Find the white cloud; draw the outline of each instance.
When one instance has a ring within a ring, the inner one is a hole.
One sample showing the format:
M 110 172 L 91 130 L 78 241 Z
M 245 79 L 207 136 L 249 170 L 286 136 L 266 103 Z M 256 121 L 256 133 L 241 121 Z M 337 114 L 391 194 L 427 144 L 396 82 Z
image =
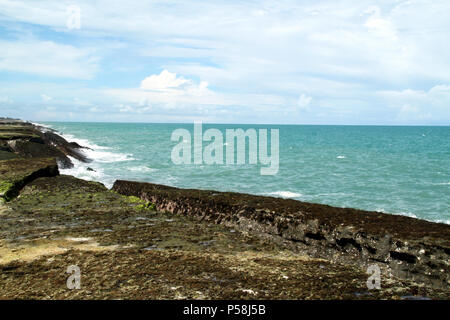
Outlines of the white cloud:
M 283 105 L 287 105 L 287 100 L 275 95 L 261 94 L 224 94 L 209 89 L 206 81 L 198 81 L 180 76 L 167 70 L 163 70 L 160 74 L 151 75 L 142 81 L 140 88 L 132 89 L 107 89 L 101 92 L 106 96 L 121 102 L 116 107 L 121 113 L 132 114 L 156 114 L 160 116 L 170 114 L 173 119 L 178 119 L 180 114 L 195 118 L 210 121 L 222 122 L 243 113 L 250 115 L 255 119 L 263 112 L 274 110 Z
M 95 113 L 102 112 L 104 111 L 100 108 L 96 106 L 93 107 L 89 108 L 89 112 Z
M 113 97 L 123 102 L 119 107 L 120 112 L 129 112 L 144 113 L 154 111 L 153 105 L 156 105 L 158 109 L 164 109 L 168 110 L 172 109 L 183 108 L 187 105 L 214 105 L 221 103 L 221 98 L 215 93 L 208 89 L 208 83 L 205 81 L 201 81 L 197 84 L 191 79 L 187 79 L 165 69 L 159 74 L 154 74 L 145 78 L 138 89 L 108 89 L 104 91 L 105 94 Z
M 41 94 L 41 97 L 42 101 L 47 102 L 53 99 L 52 98 L 52 97 L 49 96 L 45 94 Z
M 177 77 L 176 73 L 172 73 L 164 69 L 159 75 L 152 75 L 144 79 L 141 83 L 140 88 L 144 90 L 152 90 L 161 91 L 174 88 L 178 88 L 185 84 L 191 84 L 191 81 L 188 80 L 181 77 Z
M 388 19 L 382 18 L 381 13 L 381 9 L 377 6 L 371 6 L 365 11 L 371 15 L 366 21 L 364 25 L 366 27 L 373 32 L 378 35 L 384 37 L 395 39 L 397 39 L 396 33 L 393 25 Z
M 0 103 L 5 104 L 12 104 L 14 101 L 10 98 L 7 96 L 0 96 Z
M 450 50 L 448 40 L 450 1 L 434 0 L 432 5 L 426 0 L 404 1 L 377 1 L 375 7 L 372 0 L 312 1 L 258 1 L 246 2 L 224 1 L 197 2 L 129 0 L 125 3 L 102 0 L 94 1 L 78 0 L 83 22 L 80 30 L 67 30 L 67 3 L 56 1 L 2 0 L 0 4 L 2 26 L 6 26 L 8 39 L 26 35 L 26 39 L 0 40 L 0 70 L 71 79 L 92 79 L 92 90 L 84 100 L 105 100 L 104 104 L 120 106 L 129 112 L 178 112 L 179 118 L 190 112 L 219 112 L 219 107 L 235 116 L 237 121 L 245 121 L 240 110 L 257 110 L 258 116 L 280 122 L 293 120 L 291 110 L 308 109 L 314 96 L 314 113 L 321 116 L 313 119 L 313 112 L 302 112 L 301 122 L 323 121 L 333 123 L 338 121 L 353 123 L 373 119 L 393 119 L 401 113 L 409 115 L 410 119 L 431 114 L 431 119 L 448 119 L 448 109 L 444 109 L 443 94 L 428 89 L 439 83 L 450 83 Z M 67 102 L 59 92 L 46 91 L 55 101 Z M 22 92 L 14 95 L 5 89 L 1 93 L 20 101 Z M 142 68 L 152 67 L 150 76 L 142 80 Z M 409 97 L 405 88 L 415 88 Z M 82 84 L 78 91 L 89 91 Z M 43 39 L 29 38 L 33 33 Z M 99 61 L 100 56 L 104 70 L 100 70 Z M 70 90 L 63 90 L 72 97 Z M 82 96 L 80 92 L 72 95 Z
M 417 123 L 424 120 L 431 121 L 438 123 L 450 123 L 450 85 L 438 85 L 433 87 L 429 91 L 408 89 L 399 91 L 386 91 L 380 92 L 380 96 L 385 99 L 385 103 L 390 107 L 397 111 L 397 118 L 403 121 L 409 121 Z
M 122 112 L 126 113 L 127 112 L 133 112 L 134 110 L 131 106 L 127 105 L 126 106 L 122 105 L 119 105 L 119 111 Z
M 92 50 L 78 48 L 70 45 L 60 44 L 50 41 L 32 40 L 14 41 L 0 40 L 0 71 L 18 72 L 43 76 L 67 78 L 90 79 L 98 70 L 98 60 L 93 54 Z
M 301 95 L 298 100 L 298 107 L 301 109 L 306 109 L 308 107 L 312 100 L 312 97 L 306 96 L 305 94 L 301 94 Z

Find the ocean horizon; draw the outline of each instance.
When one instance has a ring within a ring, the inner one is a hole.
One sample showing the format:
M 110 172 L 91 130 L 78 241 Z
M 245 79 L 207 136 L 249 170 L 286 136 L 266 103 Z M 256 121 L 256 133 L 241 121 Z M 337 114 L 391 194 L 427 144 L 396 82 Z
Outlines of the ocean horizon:
M 204 129 L 215 128 L 223 132 L 227 129 L 279 129 L 279 172 L 271 177 L 259 174 L 260 165 L 245 164 L 241 165 L 175 165 L 171 160 L 171 150 L 178 143 L 171 140 L 171 132 L 180 128 L 193 132 L 193 124 L 183 123 L 135 123 L 93 122 L 42 122 L 37 124 L 50 127 L 67 139 L 89 148 L 84 151 L 93 161 L 89 163 L 82 163 L 74 159 L 75 168 L 59 170 L 64 174 L 69 174 L 80 178 L 102 182 L 109 188 L 118 179 L 149 182 L 183 188 L 204 189 L 245 193 L 286 198 L 309 202 L 403 215 L 443 223 L 450 223 L 450 205 L 448 196 L 450 185 L 450 126 L 392 126 L 370 125 L 313 125 L 221 124 L 203 123 Z

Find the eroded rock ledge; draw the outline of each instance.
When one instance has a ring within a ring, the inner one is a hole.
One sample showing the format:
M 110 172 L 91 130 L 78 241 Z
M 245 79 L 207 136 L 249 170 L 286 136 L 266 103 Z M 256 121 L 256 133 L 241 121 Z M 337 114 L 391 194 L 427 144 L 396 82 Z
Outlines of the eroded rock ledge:
M 17 196 L 22 188 L 27 184 L 41 177 L 52 177 L 59 174 L 58 166 L 54 158 L 35 158 L 33 159 L 13 159 L 4 161 L 0 161 L 0 200 L 4 201 L 8 201 Z
M 384 274 L 425 284 L 438 288 L 447 288 L 450 282 L 449 266 L 450 250 L 450 225 L 435 223 L 403 216 L 345 208 L 338 208 L 325 205 L 307 203 L 294 200 L 234 193 L 189 189 L 181 189 L 161 185 L 118 180 L 113 186 L 113 190 L 123 195 L 134 196 L 155 203 L 157 210 L 186 215 L 216 223 L 235 227 L 276 241 L 293 249 L 311 256 L 351 265 L 357 265 L 364 268 L 373 263 L 378 264 Z
M 82 151 L 87 148 L 81 146 L 74 142 L 69 142 L 54 132 L 53 130 L 16 119 L 0 118 L 0 161 L 17 158 L 46 158 L 51 157 L 56 159 L 61 168 L 70 168 L 74 166 L 70 158 L 71 157 L 83 162 L 91 162 Z

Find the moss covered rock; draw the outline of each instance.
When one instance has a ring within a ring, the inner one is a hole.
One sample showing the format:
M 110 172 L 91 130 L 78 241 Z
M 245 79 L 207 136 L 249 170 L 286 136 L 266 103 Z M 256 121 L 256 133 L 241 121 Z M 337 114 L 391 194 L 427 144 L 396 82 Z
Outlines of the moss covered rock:
M 55 159 L 51 158 L 35 158 L 31 159 L 16 159 L 0 161 L 0 197 L 7 201 L 18 195 L 19 191 L 28 183 L 39 177 L 52 176 L 59 174 L 58 168 Z

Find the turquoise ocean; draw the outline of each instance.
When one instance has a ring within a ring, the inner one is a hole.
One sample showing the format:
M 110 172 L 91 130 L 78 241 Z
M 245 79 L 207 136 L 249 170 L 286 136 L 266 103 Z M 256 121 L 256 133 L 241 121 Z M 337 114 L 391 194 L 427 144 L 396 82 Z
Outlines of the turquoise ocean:
M 62 170 L 63 174 L 71 174 L 81 178 L 99 181 L 110 187 L 116 179 L 122 179 L 156 183 L 184 188 L 192 188 L 239 192 L 288 198 L 343 207 L 350 207 L 399 214 L 439 222 L 450 223 L 450 127 L 350 126 L 268 125 L 227 125 L 203 124 L 203 131 L 213 127 L 221 130 L 241 128 L 245 130 L 251 128 L 279 129 L 280 162 L 278 174 L 271 176 L 260 175 L 260 165 L 174 165 L 171 160 L 171 150 L 178 142 L 171 141 L 171 134 L 175 129 L 186 128 L 193 134 L 193 124 L 96 123 L 46 122 L 41 124 L 56 130 L 67 139 L 92 149 L 84 151 L 93 161 L 88 165 L 75 161 L 75 168 Z M 90 172 L 87 167 L 96 170 Z

